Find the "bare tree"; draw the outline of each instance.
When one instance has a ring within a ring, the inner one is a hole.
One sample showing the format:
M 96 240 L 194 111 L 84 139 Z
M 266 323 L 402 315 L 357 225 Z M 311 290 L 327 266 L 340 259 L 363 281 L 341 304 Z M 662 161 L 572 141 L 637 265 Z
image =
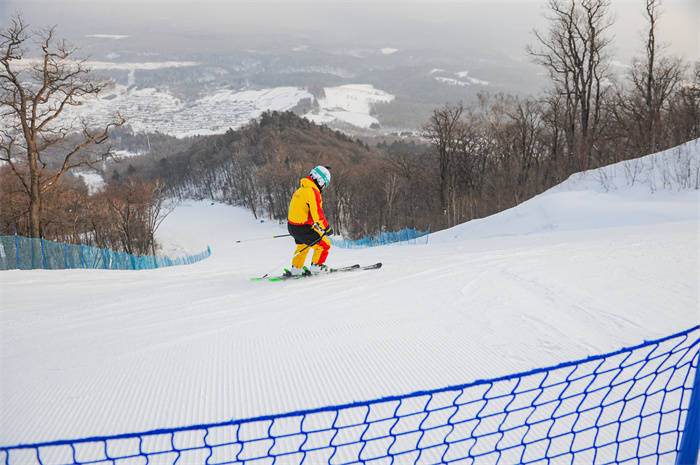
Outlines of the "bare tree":
M 509 113 L 511 123 L 507 131 L 508 145 L 513 152 L 517 169 L 513 176 L 514 184 L 513 194 L 515 203 L 517 204 L 536 192 L 529 185 L 537 175 L 539 170 L 539 164 L 545 152 L 543 141 L 544 124 L 542 120 L 542 109 L 537 101 L 529 99 L 515 101 Z
M 444 217 L 444 226 L 449 226 L 450 222 L 448 216 L 450 201 L 453 167 L 455 155 L 459 149 L 461 139 L 458 134 L 462 125 L 461 118 L 464 111 L 464 105 L 446 105 L 442 108 L 434 110 L 430 120 L 423 129 L 424 135 L 436 149 L 437 153 L 439 169 L 440 201 L 441 212 Z
M 611 0 L 548 0 L 548 7 L 551 13 L 548 18 L 550 25 L 547 33 L 533 32 L 541 48 L 528 47 L 528 51 L 533 57 L 535 61 L 546 68 L 558 92 L 565 100 L 566 121 L 565 126 L 569 155 L 579 154 L 580 169 L 587 169 L 591 164 L 593 143 L 600 123 L 603 98 L 608 78 L 608 60 L 606 49 L 611 41 L 607 34 L 613 22 L 608 16 Z
M 102 228 L 114 229 L 121 249 L 131 254 L 141 255 L 150 253 L 156 255 L 156 245 L 155 234 L 161 223 L 175 208 L 176 202 L 168 200 L 163 189 L 163 184 L 160 180 L 148 181 L 131 179 L 125 183 L 110 183 L 102 195 L 114 220 L 110 223 L 102 225 L 96 225 L 98 230 Z
M 637 107 L 640 114 L 632 115 L 640 126 L 637 136 L 644 143 L 644 147 L 639 147 L 646 153 L 655 153 L 659 148 L 659 126 L 662 110 L 682 80 L 683 70 L 679 59 L 659 55 L 660 49 L 656 40 L 656 28 L 661 14 L 660 10 L 661 0 L 646 0 L 646 14 L 649 26 L 646 44 L 646 54 L 645 59 L 638 59 L 634 61 L 631 73 L 631 78 L 633 85 L 633 97 L 630 103 Z
M 700 137 L 700 60 L 694 63 L 694 69 L 690 76 L 688 81 L 681 84 L 670 100 L 667 115 L 668 120 L 666 123 L 670 130 L 670 145 L 676 145 L 686 141 Z
M 118 115 L 101 128 L 91 127 L 85 119 L 71 119 L 67 108 L 81 105 L 86 99 L 99 95 L 109 83 L 95 81 L 85 60 L 74 58 L 76 50 L 64 41 L 55 39 L 55 27 L 32 33 L 20 15 L 10 19 L 10 25 L 0 31 L 0 159 L 8 164 L 19 179 L 29 199 L 30 236 L 40 237 L 42 200 L 64 174 L 76 168 L 94 165 L 112 155 L 111 146 L 98 147 L 107 140 L 111 128 L 124 124 L 125 120 Z M 41 58 L 33 59 L 28 56 L 27 46 L 35 39 L 38 43 Z M 53 151 L 60 154 L 54 166 L 47 156 Z

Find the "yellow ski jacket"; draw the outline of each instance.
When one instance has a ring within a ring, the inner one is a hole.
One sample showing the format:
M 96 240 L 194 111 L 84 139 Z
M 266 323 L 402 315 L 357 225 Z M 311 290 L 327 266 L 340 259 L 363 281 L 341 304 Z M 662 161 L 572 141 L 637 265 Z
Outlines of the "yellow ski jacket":
M 312 225 L 316 223 L 323 229 L 327 229 L 329 225 L 325 217 L 322 207 L 322 200 L 321 193 L 317 185 L 309 176 L 300 180 L 300 187 L 295 192 L 290 202 L 288 218 L 288 223 L 296 225 L 303 225 L 305 224 Z

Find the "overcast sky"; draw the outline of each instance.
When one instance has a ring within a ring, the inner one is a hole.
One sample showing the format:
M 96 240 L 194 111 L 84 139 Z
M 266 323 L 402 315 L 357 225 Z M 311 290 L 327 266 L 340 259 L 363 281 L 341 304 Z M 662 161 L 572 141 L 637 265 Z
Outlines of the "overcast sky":
M 524 53 L 525 45 L 533 41 L 532 29 L 544 27 L 545 0 L 384 0 L 368 2 L 353 0 L 307 0 L 302 2 L 271 0 L 190 0 L 0 0 L 0 22 L 3 26 L 14 12 L 21 11 L 26 21 L 35 26 L 58 25 L 60 33 L 74 40 L 89 34 L 137 34 L 145 30 L 167 31 L 170 37 L 212 34 L 212 40 L 225 40 L 247 34 L 304 37 L 332 37 L 341 42 L 365 42 L 388 47 L 420 46 L 422 41 L 438 47 L 451 42 L 461 42 L 465 45 L 487 47 L 491 44 L 506 49 L 508 53 Z M 687 59 L 699 59 L 700 0 L 666 0 L 663 5 L 664 13 L 660 21 L 659 36 L 673 54 L 681 55 Z M 643 12 L 644 0 L 612 0 L 616 22 L 614 48 L 620 59 L 626 59 L 637 50 L 642 54 L 645 23 Z

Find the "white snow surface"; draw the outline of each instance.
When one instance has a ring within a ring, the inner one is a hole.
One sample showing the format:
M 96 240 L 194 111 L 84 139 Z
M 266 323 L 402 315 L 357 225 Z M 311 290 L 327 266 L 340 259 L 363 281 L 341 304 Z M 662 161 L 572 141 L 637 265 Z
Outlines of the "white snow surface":
M 490 83 L 484 80 L 471 77 L 469 71 L 454 72 L 454 74 L 458 79 L 452 77 L 438 76 L 434 76 L 434 80 L 448 85 L 465 87 L 475 85 L 488 86 Z M 443 69 L 436 68 L 431 70 L 429 74 L 434 75 L 448 73 Z
M 464 87 L 474 85 L 481 85 L 485 86 L 489 85 L 490 82 L 474 78 L 467 77 L 467 80 L 461 80 L 453 78 L 443 77 L 438 77 L 433 78 L 436 80 L 445 84 Z
M 91 195 L 100 191 L 105 188 L 105 182 L 103 177 L 99 173 L 85 170 L 85 171 L 78 172 L 76 173 L 83 181 L 86 185 L 88 189 L 88 193 Z
M 372 105 L 376 103 L 393 101 L 395 97 L 391 94 L 375 88 L 368 84 L 350 84 L 341 86 L 324 88 L 325 97 L 318 100 L 319 109 L 303 116 L 308 119 L 319 124 L 329 123 L 335 119 L 362 128 L 368 128 L 373 124 L 379 124 L 378 120 L 371 115 Z
M 484 80 L 479 79 L 472 77 L 469 75 L 469 71 L 462 71 L 455 74 L 461 79 L 466 79 L 469 83 L 477 85 L 489 85 L 489 82 Z
M 153 88 L 132 88 L 131 86 L 115 85 L 105 94 L 106 99 L 90 99 L 74 115 L 105 123 L 109 121 L 115 111 L 119 111 L 128 121 L 135 132 L 149 132 L 158 131 L 180 137 L 217 134 L 225 133 L 229 128 L 239 128 L 266 111 L 285 111 L 293 109 L 303 99 L 314 100 L 313 95 L 305 90 L 294 87 L 279 87 L 256 90 L 245 89 L 241 90 L 220 89 L 202 98 L 188 102 L 179 99 L 167 91 Z
M 181 100 L 166 89 L 142 88 L 135 85 L 135 70 L 140 68 L 125 68 L 130 70 L 128 85 L 115 84 L 105 91 L 101 98 L 86 99 L 81 107 L 72 111 L 73 118 L 66 125 L 72 124 L 73 128 L 80 127 L 78 118 L 84 118 L 100 125 L 113 121 L 116 111 L 123 115 L 135 132 L 161 132 L 178 137 L 202 135 L 222 134 L 230 128 L 240 128 L 266 111 L 288 111 L 305 101 L 312 103 L 317 100 L 308 90 L 290 86 L 259 89 L 218 89 L 203 97 L 192 101 Z M 320 125 L 338 121 L 362 128 L 367 128 L 380 122 L 371 114 L 373 104 L 391 101 L 396 97 L 369 84 L 351 84 L 325 88 L 325 98 L 318 100 L 318 109 L 303 116 Z M 343 74 L 343 70 L 328 69 L 323 72 Z
M 8 445 L 133 432 L 230 420 L 371 399 L 472 382 L 604 353 L 683 330 L 698 324 L 700 194 L 697 189 L 700 143 L 696 141 L 663 153 L 576 175 L 566 182 L 508 211 L 431 235 L 428 246 L 397 245 L 357 250 L 331 249 L 329 264 L 385 263 L 379 271 L 363 271 L 284 282 L 252 282 L 249 278 L 282 269 L 295 247 L 289 238 L 265 239 L 286 232 L 284 225 L 256 219 L 244 209 L 206 202 L 185 202 L 165 221 L 158 236 L 168 250 L 198 252 L 211 244 L 212 256 L 198 264 L 144 271 L 70 270 L 0 271 L 0 444 Z

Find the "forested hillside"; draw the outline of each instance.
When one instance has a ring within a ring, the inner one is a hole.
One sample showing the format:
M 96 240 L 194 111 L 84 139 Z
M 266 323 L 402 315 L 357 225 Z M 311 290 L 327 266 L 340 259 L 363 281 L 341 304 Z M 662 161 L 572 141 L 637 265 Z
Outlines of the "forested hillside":
M 411 143 L 370 147 L 365 143 L 323 126 L 317 125 L 290 112 L 267 112 L 244 128 L 221 135 L 202 138 L 185 151 L 152 164 L 143 158 L 130 171 L 144 177 L 162 180 L 170 194 L 179 198 L 212 199 L 249 208 L 257 216 L 285 220 L 290 198 L 300 181 L 316 163 L 330 166 L 332 174 L 331 187 L 324 194 L 324 209 L 335 229 L 353 237 L 407 225 L 426 228 L 431 220 L 430 213 L 437 205 L 433 202 L 435 189 L 429 182 L 427 152 L 430 146 Z

